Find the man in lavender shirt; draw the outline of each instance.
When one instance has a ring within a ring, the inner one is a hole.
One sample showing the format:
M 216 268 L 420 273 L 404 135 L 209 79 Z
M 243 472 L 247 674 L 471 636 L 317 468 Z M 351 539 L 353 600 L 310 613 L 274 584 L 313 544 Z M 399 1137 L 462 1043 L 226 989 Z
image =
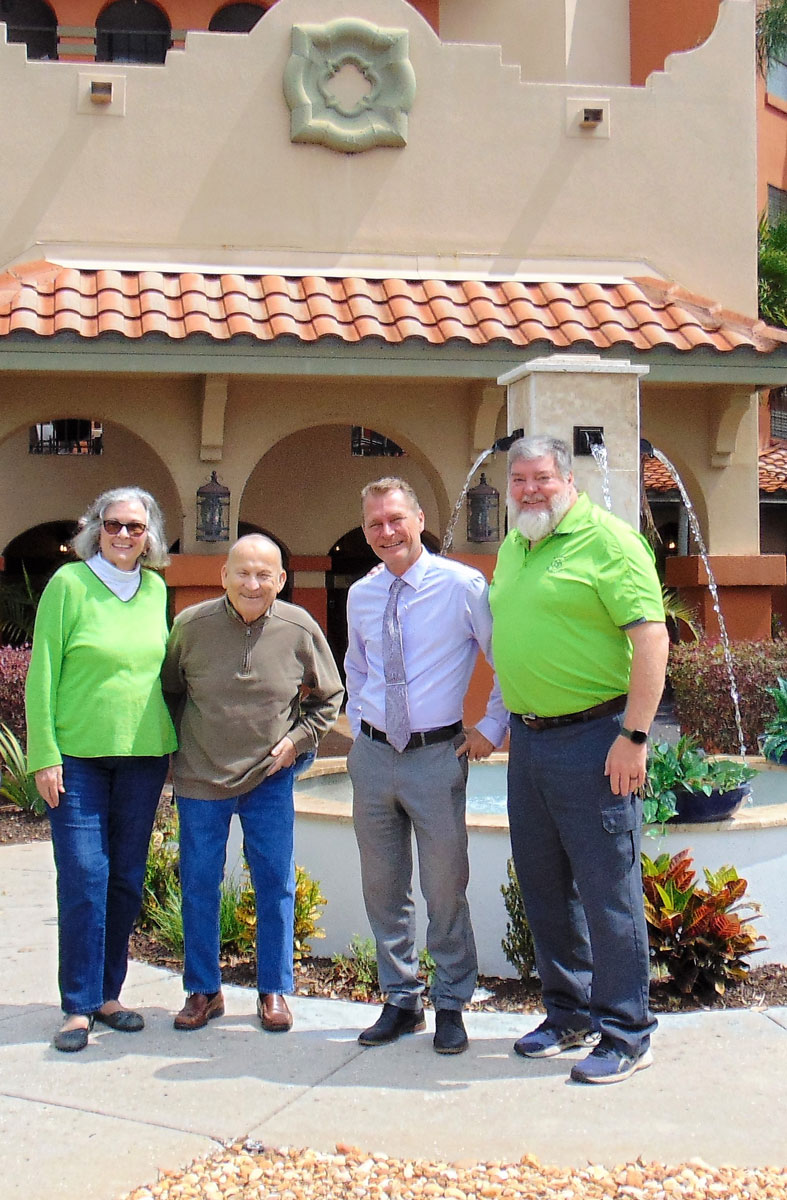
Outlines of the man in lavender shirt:
M 352 586 L 348 598 L 349 645 L 345 661 L 349 720 L 355 739 L 347 760 L 354 791 L 354 822 L 360 855 L 364 901 L 377 948 L 379 982 L 386 1001 L 378 1021 L 358 1037 L 361 1045 L 377 1046 L 424 1028 L 412 889 L 412 831 L 418 848 L 419 878 L 428 913 L 427 946 L 436 966 L 429 996 L 436 1011 L 434 1047 L 438 1053 L 460 1053 L 468 1047 L 461 1011 L 474 993 L 478 962 L 466 896 L 469 873 L 465 814 L 467 761 L 487 756 L 505 737 L 507 716 L 496 686 L 482 722 L 465 733 L 461 727 L 463 702 L 479 649 L 490 659 L 491 623 L 486 583 L 481 573 L 460 563 L 430 554 L 420 542 L 425 518 L 412 487 L 393 476 L 367 485 L 362 492 L 363 534 L 382 564 Z M 386 681 L 383 657 L 383 626 L 390 590 L 398 578 L 405 582 L 397 602 L 406 689 L 409 739 L 399 751 L 387 740 Z

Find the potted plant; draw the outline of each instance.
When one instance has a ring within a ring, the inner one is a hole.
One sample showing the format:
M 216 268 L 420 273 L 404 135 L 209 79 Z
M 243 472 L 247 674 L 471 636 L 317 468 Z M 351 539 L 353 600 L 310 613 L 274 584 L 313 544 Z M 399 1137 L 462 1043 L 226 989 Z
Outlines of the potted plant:
M 688 823 L 702 823 L 727 819 L 738 810 L 750 791 L 747 784 L 758 772 L 743 762 L 721 758 L 709 758 L 693 735 L 682 735 L 676 744 L 661 742 L 651 746 L 643 798 L 643 814 L 645 823 L 663 823 L 670 820 Z
M 765 690 L 775 700 L 777 707 L 777 714 L 766 724 L 763 736 L 759 739 L 763 755 L 770 760 L 782 765 L 787 764 L 787 680 L 781 677 L 777 677 L 777 686 L 769 687 Z

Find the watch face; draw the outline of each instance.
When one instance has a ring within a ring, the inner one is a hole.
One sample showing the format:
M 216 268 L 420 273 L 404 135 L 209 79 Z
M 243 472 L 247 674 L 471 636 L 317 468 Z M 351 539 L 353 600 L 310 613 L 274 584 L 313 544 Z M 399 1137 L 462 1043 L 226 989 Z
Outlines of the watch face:
M 631 741 L 635 744 L 641 745 L 647 742 L 648 737 L 647 733 L 641 730 L 633 730 L 630 735 Z

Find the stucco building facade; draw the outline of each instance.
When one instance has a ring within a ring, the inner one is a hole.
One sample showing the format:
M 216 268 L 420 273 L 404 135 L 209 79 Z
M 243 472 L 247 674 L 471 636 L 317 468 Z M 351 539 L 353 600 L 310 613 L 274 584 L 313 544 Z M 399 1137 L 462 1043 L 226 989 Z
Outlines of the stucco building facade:
M 759 555 L 758 421 L 761 393 L 787 382 L 787 340 L 756 321 L 757 143 L 754 0 L 705 4 L 704 23 L 677 52 L 643 68 L 647 5 L 631 0 L 276 0 L 245 35 L 207 31 L 218 6 L 182 0 L 163 9 L 175 39 L 163 62 L 96 61 L 99 8 L 66 0 L 57 15 L 59 62 L 29 59 L 24 42 L 0 44 L 0 94 L 6 114 L 0 141 L 0 551 L 10 565 L 29 530 L 75 520 L 102 488 L 137 481 L 160 498 L 176 553 L 169 575 L 183 605 L 215 583 L 222 544 L 196 540 L 196 493 L 214 471 L 230 492 L 229 529 L 262 528 L 283 544 L 297 600 L 339 629 L 343 590 L 360 567 L 358 494 L 365 481 L 393 470 L 411 480 L 423 502 L 428 530 L 438 540 L 478 452 L 515 426 L 603 425 L 611 459 L 613 504 L 628 513 L 638 484 L 640 435 L 662 449 L 684 476 L 723 585 L 735 587 L 734 632 L 743 637 L 768 634 L 772 588 L 784 582 L 784 557 Z M 69 419 L 92 431 L 99 453 L 43 453 L 41 440 Z M 374 431 L 405 452 L 392 460 L 353 454 L 353 429 Z M 497 543 L 470 544 L 460 521 L 454 550 L 491 568 Z M 580 462 L 580 481 L 600 499 L 601 479 L 590 459 Z M 504 492 L 503 455 L 485 467 L 490 481 Z M 543 365 L 559 355 L 559 379 Z M 560 379 L 573 399 L 561 408 Z

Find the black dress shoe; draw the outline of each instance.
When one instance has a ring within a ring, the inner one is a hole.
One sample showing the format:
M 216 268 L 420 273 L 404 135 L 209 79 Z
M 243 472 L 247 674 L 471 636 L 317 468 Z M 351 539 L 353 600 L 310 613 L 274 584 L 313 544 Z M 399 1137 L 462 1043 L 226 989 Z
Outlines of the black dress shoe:
M 88 1036 L 93 1027 L 94 1021 L 93 1015 L 89 1015 L 87 1027 L 78 1027 L 68 1030 L 61 1029 L 54 1035 L 53 1042 L 54 1048 L 62 1052 L 75 1052 L 84 1049 L 88 1043 Z
M 435 1052 L 443 1054 L 456 1054 L 464 1052 L 468 1046 L 468 1038 L 465 1030 L 461 1011 L 457 1010 L 441 1009 L 436 1011 L 436 1029 L 433 1041 Z
M 142 1030 L 145 1024 L 142 1015 L 137 1012 L 130 1010 L 121 1009 L 110 1013 L 104 1013 L 98 1009 L 93 1015 L 95 1020 L 117 1031 L 128 1032 L 137 1032 Z
M 421 1006 L 416 1009 L 405 1009 L 389 1003 L 385 1003 L 381 1014 L 376 1023 L 360 1034 L 358 1040 L 361 1045 L 374 1046 L 386 1044 L 397 1040 L 401 1035 L 423 1030 L 425 1026 L 424 1012 Z

